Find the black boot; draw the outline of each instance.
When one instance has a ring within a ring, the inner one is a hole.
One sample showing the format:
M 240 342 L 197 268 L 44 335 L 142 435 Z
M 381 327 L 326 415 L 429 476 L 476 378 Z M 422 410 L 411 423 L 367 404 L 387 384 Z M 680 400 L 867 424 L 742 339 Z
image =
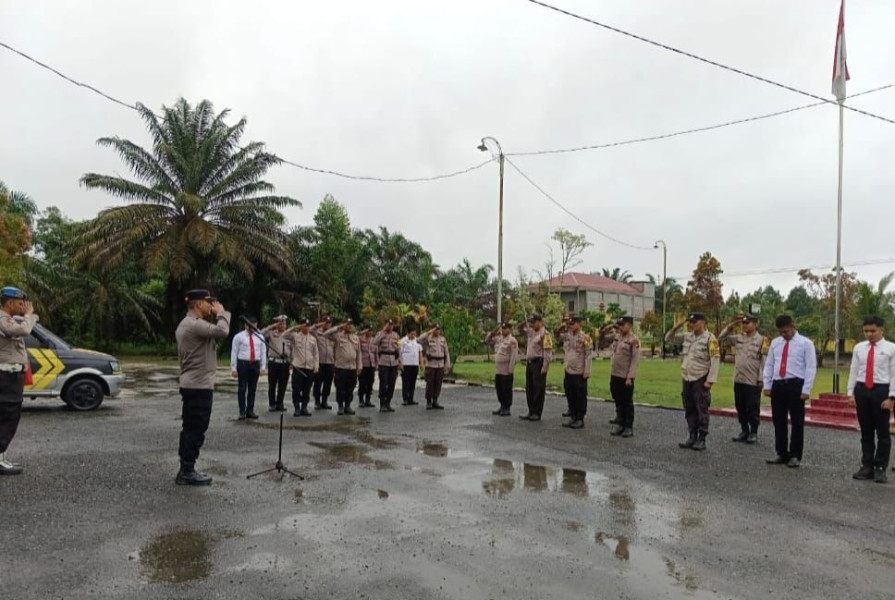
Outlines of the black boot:
M 692 446 L 692 449 L 698 451 L 702 451 L 706 450 L 706 438 L 707 432 L 699 432 L 698 436 L 696 440 Z
M 351 409 L 351 404 L 352 403 L 348 402 L 344 404 L 344 409 L 343 411 L 345 415 L 355 415 L 356 413 L 355 411 Z
M 332 410 L 332 407 L 328 402 L 327 398 L 323 398 L 320 404 L 319 409 L 324 410 Z
M 680 448 L 689 449 L 693 447 L 696 441 L 696 433 L 690 433 L 688 438 L 682 442 L 678 444 Z
M 610 435 L 614 436 L 618 436 L 622 434 L 622 433 L 625 429 L 622 425 L 618 424 L 610 431 Z
M 874 478 L 874 468 L 869 465 L 863 465 L 860 470 L 853 474 L 851 478 L 858 480 L 870 480 Z
M 747 430 L 742 430 L 738 435 L 733 437 L 731 441 L 738 442 L 745 442 L 749 436 L 749 431 Z
M 432 410 L 433 407 L 432 402 L 430 399 L 427 399 L 426 406 L 426 410 Z
M 345 415 L 343 405 L 341 402 L 337 402 L 337 415 Z
M 176 477 L 175 482 L 178 485 L 203 486 L 212 484 L 212 478 L 204 473 L 195 471 L 194 467 L 194 463 L 181 462 L 181 467 Z
M 309 417 L 312 415 L 311 414 L 308 410 L 308 403 L 306 402 L 301 405 L 301 409 L 299 413 L 298 412 L 298 416 L 305 417 Z

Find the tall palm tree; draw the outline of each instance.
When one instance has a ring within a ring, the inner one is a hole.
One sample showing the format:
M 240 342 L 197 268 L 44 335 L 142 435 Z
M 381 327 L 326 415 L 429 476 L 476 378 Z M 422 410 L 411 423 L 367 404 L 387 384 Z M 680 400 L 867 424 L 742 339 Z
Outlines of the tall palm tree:
M 171 107 L 163 107 L 160 117 L 142 104 L 136 105 L 153 141 L 150 151 L 119 137 L 101 137 L 97 144 L 114 149 L 136 177 L 135 181 L 116 176 L 86 173 L 80 182 L 89 189 L 99 189 L 130 203 L 102 210 L 78 240 L 80 247 L 76 259 L 114 268 L 130 257 L 139 257 L 149 273 L 165 273 L 168 279 L 168 302 L 175 302 L 184 286 L 206 286 L 215 267 L 231 269 L 250 280 L 259 264 L 279 274 L 291 271 L 281 228 L 285 220 L 278 209 L 301 204 L 290 197 L 274 195 L 274 186 L 261 178 L 281 160 L 265 150 L 261 142 L 253 142 L 241 147 L 239 143 L 247 122 L 244 117 L 234 125 L 226 125 L 227 109 L 215 115 L 211 102 L 204 100 L 193 107 L 182 97 Z
M 856 289 L 854 313 L 859 322 L 863 317 L 875 315 L 884 318 L 890 327 L 895 324 L 890 322 L 895 313 L 895 292 L 889 291 L 889 287 L 895 279 L 895 273 L 890 273 L 880 279 L 876 287 L 864 282 L 859 282 Z
M 409 303 L 416 301 L 426 303 L 434 271 L 431 255 L 418 244 L 408 239 L 399 233 L 389 232 L 387 228 L 380 226 L 379 231 L 365 230 L 360 235 L 368 252 L 372 270 L 370 283 L 376 284 L 377 296 L 398 302 Z
M 602 268 L 602 276 L 611 279 L 625 283 L 631 282 L 633 276 L 626 270 L 616 267 L 611 270 L 607 268 Z
M 8 201 L 5 211 L 5 213 L 21 217 L 30 229 L 33 225 L 33 219 L 37 212 L 37 204 L 31 199 L 29 195 L 23 192 L 8 189 L 4 182 L 0 180 L 0 197 L 5 197 Z

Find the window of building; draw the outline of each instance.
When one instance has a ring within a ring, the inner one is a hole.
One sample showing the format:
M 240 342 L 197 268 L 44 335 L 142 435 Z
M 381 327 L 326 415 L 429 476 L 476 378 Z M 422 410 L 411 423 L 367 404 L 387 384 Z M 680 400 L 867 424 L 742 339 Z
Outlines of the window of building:
M 573 301 L 568 301 L 568 310 L 571 314 L 572 313 L 575 311 L 575 302 Z

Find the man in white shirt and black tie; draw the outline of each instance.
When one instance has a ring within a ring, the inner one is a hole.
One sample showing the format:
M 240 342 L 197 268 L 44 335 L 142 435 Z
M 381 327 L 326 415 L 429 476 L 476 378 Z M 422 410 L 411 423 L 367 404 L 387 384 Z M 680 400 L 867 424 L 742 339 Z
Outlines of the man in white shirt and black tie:
M 763 383 L 764 395 L 771 397 L 772 415 L 775 431 L 776 457 L 768 460 L 767 464 L 785 464 L 791 468 L 798 468 L 802 459 L 804 436 L 805 402 L 809 400 L 817 369 L 817 358 L 814 342 L 797 332 L 792 318 L 788 315 L 779 315 L 775 323 L 780 335 L 772 341 L 763 373 Z M 791 422 L 792 434 L 789 440 L 787 422 L 788 418 Z
M 855 406 L 861 431 L 862 465 L 859 471 L 852 475 L 855 480 L 873 480 L 878 483 L 886 483 L 886 472 L 889 462 L 891 443 L 889 426 L 890 414 L 895 398 L 890 385 L 895 374 L 895 344 L 884 339 L 884 322 L 879 316 L 868 316 L 863 321 L 863 332 L 867 341 L 858 343 L 853 349 L 850 373 L 847 390 L 850 403 Z
M 242 318 L 245 324 L 245 330 L 233 336 L 231 351 L 231 376 L 238 379 L 238 391 L 239 419 L 258 419 L 254 409 L 256 390 L 259 377 L 267 372 L 267 350 L 264 338 L 257 330 L 257 319 L 252 316 L 246 316 Z

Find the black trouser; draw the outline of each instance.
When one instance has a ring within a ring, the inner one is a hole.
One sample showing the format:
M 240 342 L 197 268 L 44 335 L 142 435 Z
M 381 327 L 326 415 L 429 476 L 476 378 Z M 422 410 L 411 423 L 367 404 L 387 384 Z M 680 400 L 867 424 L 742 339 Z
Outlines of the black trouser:
M 709 428 L 709 411 L 711 400 L 711 391 L 705 387 L 707 375 L 696 381 L 682 381 L 682 400 L 689 432 L 691 436 L 702 435 L 707 435 Z
M 888 398 L 890 386 L 886 384 L 874 384 L 873 389 L 867 389 L 863 383 L 858 383 L 854 391 L 856 410 L 861 431 L 862 465 L 867 467 L 884 468 L 888 467 L 891 447 L 891 441 L 889 425 L 890 411 L 881 409 L 881 403 Z
M 293 368 L 292 377 L 292 400 L 295 411 L 306 410 L 310 399 L 310 392 L 314 382 L 314 375 L 312 369 L 298 368 Z
M 180 434 L 179 453 L 183 472 L 191 472 L 198 457 L 205 440 L 205 433 L 208 428 L 212 409 L 213 393 L 211 389 L 187 389 L 181 388 L 180 393 L 182 397 L 182 430 Z
M 402 373 L 402 398 L 404 403 L 410 403 L 414 400 L 416 381 L 419 374 L 419 365 L 404 365 Z
M 339 407 L 345 408 L 349 408 L 353 398 L 355 388 L 357 384 L 358 376 L 356 369 L 346 369 L 336 368 L 334 374 L 334 378 L 336 390 L 336 400 Z
M 260 374 L 260 361 L 251 362 L 246 360 L 237 360 L 238 394 L 238 402 L 240 415 L 254 413 L 254 408 L 257 384 Z
M 330 395 L 334 376 L 334 364 L 330 363 L 320 363 L 317 375 L 313 384 L 313 394 L 315 401 L 315 406 L 325 402 Z
M 441 392 L 445 369 L 444 367 L 427 367 L 425 369 L 425 379 L 426 383 L 425 396 L 428 404 L 433 404 L 437 402 Z
M 791 379 L 773 381 L 771 398 L 772 416 L 775 429 L 775 444 L 777 455 L 787 459 L 793 457 L 802 460 L 804 437 L 805 403 L 801 397 L 804 379 L 791 378 Z M 792 430 L 791 439 L 788 440 L 788 418 L 791 423 Z
M 375 368 L 371 366 L 368 367 L 364 366 L 359 377 L 358 393 L 359 399 L 363 402 L 369 402 L 372 395 L 372 390 L 376 372 Z
M 735 405 L 737 412 L 740 425 L 743 432 L 757 433 L 760 420 L 760 406 L 761 386 L 738 383 L 734 383 L 734 389 Z
M 510 374 L 509 375 L 495 374 L 495 386 L 497 398 L 500 404 L 501 409 L 509 410 L 512 406 L 513 394 L 513 385 L 514 375 Z
M 289 381 L 289 372 L 290 366 L 287 362 L 268 361 L 268 380 L 269 388 L 268 392 L 269 408 L 282 408 L 284 403 L 286 388 Z
M 526 366 L 526 397 L 529 415 L 541 416 L 544 407 L 546 386 L 547 374 L 541 372 L 543 368 L 543 358 L 535 358 L 529 360 Z
M 610 392 L 616 406 L 616 412 L 618 424 L 625 428 L 632 428 L 634 421 L 634 405 L 633 401 L 634 389 L 634 379 L 631 386 L 626 386 L 626 378 L 622 377 L 610 376 Z
M 397 378 L 398 370 L 398 366 L 385 366 L 381 365 L 378 367 L 379 385 L 379 398 L 382 403 L 389 407 L 394 394 L 395 385 Z
M 568 404 L 569 412 L 571 416 L 572 420 L 583 420 L 587 411 L 587 380 L 581 375 L 577 375 L 566 372 L 564 379 L 564 389 Z
M 20 421 L 23 400 L 24 378 L 24 373 L 18 373 L 0 372 L 0 454 L 5 452 L 15 435 Z

